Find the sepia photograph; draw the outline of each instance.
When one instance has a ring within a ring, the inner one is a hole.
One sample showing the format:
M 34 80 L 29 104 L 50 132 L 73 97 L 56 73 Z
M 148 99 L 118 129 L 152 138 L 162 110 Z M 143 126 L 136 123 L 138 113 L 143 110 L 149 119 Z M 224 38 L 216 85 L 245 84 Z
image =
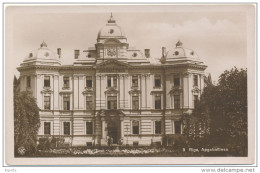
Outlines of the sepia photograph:
M 256 5 L 248 4 L 153 4 L 100 4 L 16 5 L 10 4 L 4 6 L 5 30 L 5 160 L 7 165 L 87 165 L 170 164 L 255 164 L 255 121 L 256 117 L 255 106 L 255 63 L 256 59 L 255 40 L 255 21 Z

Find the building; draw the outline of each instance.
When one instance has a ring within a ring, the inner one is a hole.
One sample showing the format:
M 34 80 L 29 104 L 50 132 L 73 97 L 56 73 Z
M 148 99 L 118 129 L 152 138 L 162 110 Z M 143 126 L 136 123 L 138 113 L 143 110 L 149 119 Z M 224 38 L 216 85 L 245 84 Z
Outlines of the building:
M 84 51 L 74 50 L 74 61 L 72 65 L 62 65 L 61 61 L 62 51 L 59 47 L 56 52 L 50 50 L 44 41 L 39 48 L 29 53 L 18 68 L 20 74 L 21 86 L 21 90 L 31 90 L 35 98 L 40 109 L 40 117 L 41 125 L 38 135 L 39 137 L 64 137 L 66 143 L 72 146 L 99 145 L 107 145 L 108 136 L 112 138 L 115 144 L 120 142 L 124 145 L 150 145 L 153 143 L 161 143 L 163 135 L 172 134 L 182 134 L 183 125 L 181 118 L 184 113 L 190 113 L 195 106 L 202 92 L 204 85 L 204 71 L 206 67 L 197 55 L 195 51 L 185 48 L 179 40 L 168 52 L 163 46 L 161 57 L 151 58 L 149 48 L 143 51 L 129 47 L 126 37 L 121 27 L 117 25 L 112 15 L 104 27 L 98 32 L 97 41 L 94 47 Z

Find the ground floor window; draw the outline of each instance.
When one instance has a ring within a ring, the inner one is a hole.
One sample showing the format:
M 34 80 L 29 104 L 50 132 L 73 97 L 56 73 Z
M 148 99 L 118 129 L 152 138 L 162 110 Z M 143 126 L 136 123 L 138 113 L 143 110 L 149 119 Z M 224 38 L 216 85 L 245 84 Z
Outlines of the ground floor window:
M 51 133 L 51 126 L 50 122 L 44 122 L 44 135 L 50 135 Z
M 155 134 L 161 134 L 161 121 L 155 121 Z
M 93 122 L 86 122 L 86 134 L 90 134 L 88 135 L 93 134 Z
M 70 122 L 63 122 L 64 134 L 65 135 L 70 135 Z
M 181 134 L 181 121 L 174 121 L 174 126 L 175 134 Z
M 132 121 L 132 133 L 135 134 L 139 134 L 139 121 Z

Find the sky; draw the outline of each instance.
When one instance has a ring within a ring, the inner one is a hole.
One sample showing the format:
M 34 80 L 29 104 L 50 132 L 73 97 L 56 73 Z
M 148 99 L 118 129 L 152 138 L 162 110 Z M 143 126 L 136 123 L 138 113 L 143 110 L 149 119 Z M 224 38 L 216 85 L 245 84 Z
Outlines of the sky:
M 124 6 L 116 5 L 112 6 L 106 5 L 94 5 L 90 6 L 75 5 L 73 6 L 19 6 L 7 7 L 6 12 L 6 61 L 11 62 L 14 75 L 19 76 L 19 72 L 16 69 L 22 62 L 25 56 L 31 51 L 40 47 L 41 42 L 44 40 L 47 44 L 49 48 L 56 52 L 57 47 L 62 49 L 62 60 L 63 64 L 73 64 L 73 58 L 74 50 L 79 49 L 82 51 L 94 46 L 96 42 L 98 32 L 106 23 L 110 16 L 110 12 L 113 12 L 113 16 L 117 23 L 124 31 L 130 47 L 135 47 L 141 50 L 150 49 L 152 58 L 161 58 L 161 47 L 166 47 L 167 51 L 173 49 L 178 39 L 182 42 L 184 47 L 194 50 L 208 67 L 205 74 L 211 73 L 213 80 L 217 81 L 219 75 L 235 66 L 239 68 L 247 68 L 247 61 L 249 57 L 248 50 L 249 44 L 249 34 L 252 30 L 249 20 L 253 11 L 252 6 L 247 5 L 141 5 L 130 5 Z

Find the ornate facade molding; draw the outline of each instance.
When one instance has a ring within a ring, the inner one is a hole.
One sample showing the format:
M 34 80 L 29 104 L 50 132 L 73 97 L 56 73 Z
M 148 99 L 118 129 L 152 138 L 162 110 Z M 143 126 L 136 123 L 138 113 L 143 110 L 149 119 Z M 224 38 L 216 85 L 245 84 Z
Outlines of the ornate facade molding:
M 172 95 L 179 95 L 183 93 L 183 89 L 179 86 L 173 86 L 170 91 L 169 93 Z

